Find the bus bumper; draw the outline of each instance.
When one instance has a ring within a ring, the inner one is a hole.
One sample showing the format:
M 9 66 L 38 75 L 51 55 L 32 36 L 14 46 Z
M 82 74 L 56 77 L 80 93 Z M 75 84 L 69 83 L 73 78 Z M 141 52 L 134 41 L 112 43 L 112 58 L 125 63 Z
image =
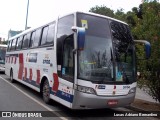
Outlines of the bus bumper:
M 90 109 L 105 108 L 109 108 L 122 107 L 130 105 L 134 100 L 135 96 L 135 93 L 128 94 L 123 96 L 99 96 L 91 94 L 83 93 L 84 92 L 75 91 L 76 93 L 74 97 L 73 103 L 72 105 L 72 109 Z

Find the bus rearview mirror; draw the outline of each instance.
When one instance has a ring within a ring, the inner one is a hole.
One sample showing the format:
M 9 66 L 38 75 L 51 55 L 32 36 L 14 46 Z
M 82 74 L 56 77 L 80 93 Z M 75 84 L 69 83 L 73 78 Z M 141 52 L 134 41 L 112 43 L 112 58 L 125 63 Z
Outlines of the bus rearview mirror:
M 145 40 L 134 40 L 135 43 L 140 43 L 144 44 L 145 50 L 145 55 L 146 59 L 149 59 L 151 55 L 151 46 L 149 42 Z
M 83 50 L 84 49 L 85 37 L 85 31 L 86 33 L 85 28 L 81 27 L 77 27 L 73 26 L 72 29 L 73 31 L 77 33 L 77 45 L 78 49 L 77 47 L 78 50 Z

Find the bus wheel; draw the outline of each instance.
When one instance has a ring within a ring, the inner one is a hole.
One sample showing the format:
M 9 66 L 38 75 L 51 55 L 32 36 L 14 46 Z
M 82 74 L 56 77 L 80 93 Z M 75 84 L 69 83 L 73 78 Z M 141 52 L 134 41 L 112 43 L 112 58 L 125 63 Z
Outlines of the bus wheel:
M 13 70 L 11 68 L 10 75 L 10 80 L 13 84 L 15 81 L 13 78 Z
M 43 84 L 43 88 L 42 93 L 44 102 L 48 104 L 50 101 L 50 90 L 48 80 L 45 80 Z

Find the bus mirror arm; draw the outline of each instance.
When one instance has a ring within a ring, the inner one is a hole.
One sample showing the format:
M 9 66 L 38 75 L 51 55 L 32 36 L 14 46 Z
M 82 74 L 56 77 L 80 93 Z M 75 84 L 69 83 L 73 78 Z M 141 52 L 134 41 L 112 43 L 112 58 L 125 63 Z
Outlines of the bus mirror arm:
M 78 27 L 74 26 L 71 27 L 71 28 L 73 32 L 77 32 Z
M 149 42 L 145 40 L 134 40 L 135 43 L 140 43 L 144 44 L 145 48 L 146 59 L 149 59 L 151 55 L 151 46 Z
M 73 54 L 76 54 L 77 48 L 76 48 L 72 50 Z

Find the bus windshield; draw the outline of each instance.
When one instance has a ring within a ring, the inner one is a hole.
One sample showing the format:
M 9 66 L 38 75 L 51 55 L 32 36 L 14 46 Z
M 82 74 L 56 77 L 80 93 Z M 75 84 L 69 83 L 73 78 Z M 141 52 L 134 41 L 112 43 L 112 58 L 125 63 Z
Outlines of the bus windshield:
M 126 28 L 126 31 L 121 31 L 123 30 L 119 28 L 118 31 L 115 26 L 115 22 L 104 18 L 90 15 L 82 14 L 81 15 L 79 12 L 77 21 L 78 27 L 85 27 L 86 29 L 86 34 L 85 41 L 84 50 L 78 51 L 78 78 L 85 80 L 88 80 L 93 82 L 102 83 L 125 82 L 127 83 L 135 81 L 133 79 L 133 68 L 135 68 L 133 63 L 134 55 L 132 42 L 132 38 L 129 32 L 128 33 L 129 29 L 124 24 L 120 23 L 121 26 L 117 26 L 122 28 L 122 26 Z
M 123 81 L 129 84 L 135 81 L 136 70 L 135 66 L 135 51 L 133 43 L 133 40 L 128 26 L 124 24 L 117 22 L 113 21 L 110 23 L 112 35 L 113 40 L 113 44 L 115 53 L 116 69 L 116 80 L 119 81 Z
M 5 47 L 0 47 L 0 64 L 5 64 L 5 61 L 6 49 Z

